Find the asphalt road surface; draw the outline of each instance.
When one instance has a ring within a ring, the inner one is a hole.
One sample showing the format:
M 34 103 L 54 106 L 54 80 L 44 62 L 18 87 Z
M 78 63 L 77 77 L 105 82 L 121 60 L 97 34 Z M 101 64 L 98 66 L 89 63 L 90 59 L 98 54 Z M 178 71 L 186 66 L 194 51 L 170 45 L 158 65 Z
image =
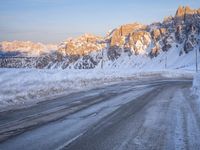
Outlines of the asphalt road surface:
M 0 113 L 0 150 L 53 150 L 57 149 L 74 150 L 160 150 L 164 149 L 169 150 L 178 149 L 185 150 L 183 149 L 200 150 L 200 107 L 195 97 L 191 93 L 192 80 L 180 79 L 159 79 L 153 80 L 149 80 L 133 81 L 129 81 L 81 92 L 75 93 L 59 98 L 38 103 L 37 105 L 27 108 Z

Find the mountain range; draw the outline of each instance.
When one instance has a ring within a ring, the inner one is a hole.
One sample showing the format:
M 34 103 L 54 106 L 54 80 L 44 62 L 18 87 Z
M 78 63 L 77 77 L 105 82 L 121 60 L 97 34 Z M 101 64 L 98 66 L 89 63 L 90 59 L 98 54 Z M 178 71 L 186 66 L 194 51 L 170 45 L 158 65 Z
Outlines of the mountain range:
M 0 67 L 5 68 L 44 68 L 81 69 L 104 68 L 121 68 L 148 69 L 156 67 L 159 68 L 165 67 L 172 68 L 185 68 L 194 66 L 195 62 L 195 50 L 200 51 L 200 9 L 192 9 L 188 6 L 180 6 L 177 10 L 174 16 L 165 17 L 162 22 L 156 22 L 149 25 L 145 25 L 138 23 L 125 24 L 108 32 L 105 37 L 96 36 L 91 34 L 85 34 L 76 38 L 70 38 L 57 45 L 45 45 L 41 43 L 37 43 L 20 41 L 6 42 L 7 41 L 0 42 Z

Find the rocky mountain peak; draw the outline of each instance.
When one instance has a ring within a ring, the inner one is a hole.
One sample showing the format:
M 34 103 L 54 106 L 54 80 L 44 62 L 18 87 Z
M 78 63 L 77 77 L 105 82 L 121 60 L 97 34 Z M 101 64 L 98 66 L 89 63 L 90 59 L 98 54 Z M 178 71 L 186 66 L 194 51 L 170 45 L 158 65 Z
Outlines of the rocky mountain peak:
M 179 6 L 179 7 L 176 12 L 175 16 L 176 22 L 176 24 L 181 24 L 183 22 L 190 23 L 190 22 L 194 20 L 192 20 L 194 15 L 199 14 L 200 14 L 200 10 L 192 9 L 188 6 Z
M 131 24 L 127 24 L 123 25 L 116 29 L 112 32 L 111 44 L 109 45 L 113 46 L 117 45 L 119 46 L 123 45 L 125 41 L 124 42 L 124 37 L 130 34 L 135 31 L 145 29 L 146 27 L 145 25 L 137 23 L 133 23 Z
M 185 6 L 179 6 L 179 8 L 177 9 L 175 17 L 182 17 L 186 15 L 192 15 L 198 12 L 197 11 L 196 9 L 192 9 L 188 6 L 183 7 Z
M 45 53 L 49 53 L 51 51 L 55 51 L 57 50 L 57 46 L 52 44 L 45 44 L 47 45 L 40 43 L 36 43 L 29 41 L 11 41 L 13 42 L 6 41 L 2 41 L 4 42 L 0 42 L 0 48 L 1 48 L 0 50 L 6 53 L 7 52 L 16 52 L 24 54 L 27 54 L 29 56 L 38 56 Z
M 185 14 L 185 10 L 184 6 L 179 6 L 176 12 L 176 15 L 174 16 L 179 17 L 183 17 Z
M 69 39 L 66 41 L 60 44 L 59 49 L 58 48 L 59 53 L 63 54 L 64 55 L 75 55 L 80 56 L 89 54 L 90 52 L 97 51 L 104 48 L 106 46 L 104 42 L 102 37 L 90 34 L 85 34 L 73 39 Z

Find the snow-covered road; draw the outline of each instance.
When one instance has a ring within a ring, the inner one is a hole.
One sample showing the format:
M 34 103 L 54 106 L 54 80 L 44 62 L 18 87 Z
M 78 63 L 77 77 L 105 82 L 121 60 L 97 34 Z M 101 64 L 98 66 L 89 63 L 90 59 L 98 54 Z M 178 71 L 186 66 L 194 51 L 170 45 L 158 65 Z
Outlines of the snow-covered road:
M 18 110 L 0 113 L 0 150 L 19 149 L 33 150 L 40 149 L 52 149 L 93 150 L 134 149 L 190 149 L 194 150 L 200 148 L 200 115 L 199 104 L 196 100 L 190 93 L 190 89 L 192 84 L 192 80 L 180 79 L 164 79 L 154 80 L 128 81 L 86 91 L 75 93 L 57 99 L 42 102 L 29 108 Z

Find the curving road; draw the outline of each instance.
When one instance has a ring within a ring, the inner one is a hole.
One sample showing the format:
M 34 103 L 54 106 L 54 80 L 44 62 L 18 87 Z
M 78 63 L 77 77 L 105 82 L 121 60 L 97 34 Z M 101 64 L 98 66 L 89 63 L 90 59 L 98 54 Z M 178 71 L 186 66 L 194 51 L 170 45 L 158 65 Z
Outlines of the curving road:
M 0 149 L 3 150 L 36 150 L 40 149 L 45 150 L 63 149 L 70 150 L 133 150 L 165 149 L 169 150 L 178 149 L 187 149 L 196 150 L 200 149 L 200 108 L 199 104 L 191 94 L 190 89 L 192 84 L 192 80 L 180 79 L 165 79 L 160 78 L 155 80 L 151 79 L 138 81 L 129 81 L 81 92 L 75 93 L 59 98 L 39 103 L 29 108 L 0 113 Z

